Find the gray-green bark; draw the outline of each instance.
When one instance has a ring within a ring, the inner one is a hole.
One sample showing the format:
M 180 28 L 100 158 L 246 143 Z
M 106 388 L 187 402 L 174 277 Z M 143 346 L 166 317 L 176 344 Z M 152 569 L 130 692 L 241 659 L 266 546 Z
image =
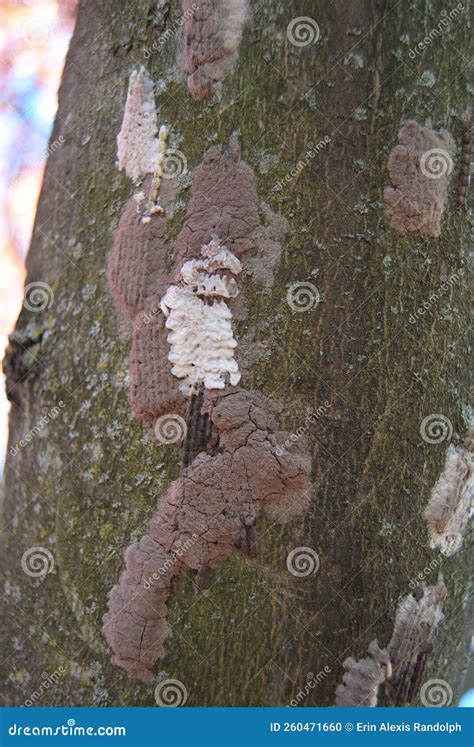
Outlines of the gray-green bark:
M 277 2 L 256 4 L 245 26 L 235 71 L 224 81 L 222 101 L 193 101 L 183 80 L 171 81 L 157 100 L 161 118 L 179 131 L 190 171 L 201 162 L 204 151 L 239 130 L 243 157 L 257 173 L 259 196 L 289 220 L 290 230 L 271 295 L 255 290 L 251 316 L 236 329 L 240 338 L 253 326 L 266 354 L 253 366 L 247 385 L 282 403 L 281 425 L 291 432 L 304 425 L 307 409 L 331 401 L 329 412 L 305 431 L 312 449 L 314 493 L 311 514 L 298 523 L 261 528 L 261 550 L 254 560 L 237 555 L 214 570 L 209 595 L 195 596 L 189 577 L 174 584 L 169 606 L 173 635 L 159 671 L 186 684 L 189 705 L 285 705 L 305 687 L 308 672 L 332 671 L 304 700 L 304 705 L 332 705 L 346 656 L 362 656 L 375 636 L 383 646 L 390 638 L 398 598 L 410 592 L 409 582 L 439 554 L 429 550 L 423 510 L 444 462 L 447 444 L 429 445 L 420 440 L 420 422 L 429 413 L 443 413 L 453 424 L 453 441 L 464 438 L 468 377 L 466 322 L 468 294 L 465 275 L 430 314 L 411 325 L 409 315 L 441 285 L 443 274 L 464 266 L 468 235 L 467 215 L 455 206 L 456 164 L 440 239 L 398 234 L 388 225 L 381 192 L 389 183 L 386 162 L 402 122 L 410 118 L 450 129 L 459 147 L 468 99 L 466 76 L 469 29 L 464 17 L 412 61 L 408 50 L 440 20 L 443 2 Z M 7 704 L 22 704 L 39 687 L 43 674 L 65 668 L 60 683 L 43 694 L 39 705 L 154 705 L 153 687 L 130 680 L 113 665 L 100 629 L 108 592 L 123 568 L 123 550 L 143 533 L 159 498 L 178 471 L 177 450 L 160 446 L 132 416 L 127 399 L 128 337 L 124 335 L 105 283 L 106 255 L 132 183 L 116 169 L 116 137 L 121 121 L 130 71 L 143 63 L 157 82 L 175 65 L 176 37 L 145 61 L 143 52 L 171 24 L 179 4 L 172 2 L 168 13 L 157 11 L 154 0 L 82 2 L 61 86 L 53 142 L 63 135 L 65 144 L 49 157 L 29 255 L 27 282 L 42 280 L 54 289 L 54 304 L 40 316 L 23 309 L 16 327 L 32 340 L 23 364 L 32 370 L 17 387 L 20 407 L 12 411 L 10 446 L 14 446 L 41 419 L 42 411 L 64 402 L 59 415 L 6 468 L 4 567 L 6 571 L 4 634 L 11 642 L 3 678 Z M 432 584 L 441 571 L 448 589 L 445 616 L 427 674 L 445 678 L 459 696 L 469 643 L 465 628 L 468 552 L 466 541 L 463 550 L 438 564 L 426 581 Z M 286 569 L 286 556 L 293 547 L 313 546 L 322 561 L 319 573 L 305 580 L 292 577 Z M 322 33 L 319 43 L 300 48 L 287 43 L 286 26 L 296 15 L 316 18 Z M 294 313 L 285 301 L 288 283 L 311 281 L 322 294 L 322 302 L 305 313 Z M 22 572 L 21 559 L 27 547 L 46 546 L 55 558 L 54 572 L 38 581 Z M 332 141 L 279 193 L 271 189 L 326 134 Z M 167 238 L 173 239 L 182 225 L 187 192 Z

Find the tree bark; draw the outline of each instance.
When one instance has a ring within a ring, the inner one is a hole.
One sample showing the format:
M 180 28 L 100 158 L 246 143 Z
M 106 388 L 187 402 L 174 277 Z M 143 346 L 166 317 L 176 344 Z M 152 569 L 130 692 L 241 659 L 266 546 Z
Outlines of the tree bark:
M 154 82 L 168 81 L 157 99 L 160 120 L 171 123 L 182 136 L 179 146 L 192 173 L 211 144 L 226 146 L 237 131 L 243 159 L 256 173 L 259 198 L 290 223 L 272 290 L 245 287 L 249 318 L 236 324 L 236 337 L 264 352 L 245 374 L 245 388 L 259 391 L 279 404 L 281 426 L 291 433 L 304 429 L 313 463 L 311 512 L 283 527 L 268 520 L 259 527 L 260 545 L 256 558 L 235 553 L 213 570 L 209 592 L 196 596 L 190 576 L 175 580 L 168 605 L 173 634 L 155 674 L 181 680 L 188 692 L 187 706 L 286 705 L 305 687 L 309 674 L 328 670 L 301 705 L 332 705 L 347 655 L 362 658 L 374 637 L 384 647 L 391 637 L 398 600 L 411 592 L 410 582 L 431 563 L 423 582 L 433 584 L 441 573 L 448 591 L 443 620 L 424 677 L 443 677 L 459 698 L 467 659 L 466 598 L 468 575 L 468 542 L 451 558 L 430 549 L 423 511 L 444 465 L 448 443 L 426 444 L 419 432 L 424 417 L 440 412 L 451 422 L 453 444 L 466 438 L 465 408 L 468 395 L 468 290 L 465 274 L 432 310 L 411 323 L 410 315 L 440 287 L 443 277 L 465 267 L 469 216 L 457 207 L 456 190 L 468 92 L 466 76 L 470 29 L 463 16 L 413 60 L 408 51 L 440 21 L 443 2 L 312 2 L 271 0 L 251 5 L 234 68 L 223 81 L 221 96 L 193 98 L 182 75 L 174 74 L 182 27 L 146 59 L 144 54 L 180 13 L 179 3 L 82 1 L 63 76 L 52 140 L 65 142 L 49 156 L 27 263 L 27 283 L 43 281 L 54 290 L 54 302 L 40 314 L 21 309 L 9 366 L 20 372 L 13 394 L 4 506 L 5 634 L 12 643 L 4 674 L 7 705 L 23 704 L 47 674 L 60 670 L 62 682 L 44 692 L 38 705 L 155 705 L 154 687 L 131 679 L 112 663 L 101 629 L 108 594 L 123 569 L 124 548 L 144 534 L 160 497 L 180 470 L 177 448 L 160 445 L 131 412 L 127 397 L 129 342 L 106 285 L 105 272 L 114 232 L 133 185 L 116 167 L 116 138 L 122 120 L 130 72 L 143 64 Z M 383 188 L 390 185 L 386 161 L 406 119 L 451 131 L 457 148 L 440 238 L 394 231 L 384 207 Z M 320 558 L 319 572 L 301 579 L 287 572 L 287 555 L 295 547 L 312 547 Z M 320 29 L 319 42 L 298 47 L 287 40 L 287 24 L 300 15 L 314 18 Z M 21 570 L 26 549 L 46 546 L 55 560 L 50 573 L 37 579 Z M 286 301 L 289 285 L 306 282 L 318 288 L 321 301 L 305 311 L 295 311 Z M 184 188 L 165 240 L 172 242 L 183 224 L 190 187 Z M 54 406 L 61 412 L 13 457 L 10 453 Z M 311 147 L 327 136 L 331 139 L 293 178 L 285 178 Z M 325 412 L 308 424 L 308 414 L 328 402 Z

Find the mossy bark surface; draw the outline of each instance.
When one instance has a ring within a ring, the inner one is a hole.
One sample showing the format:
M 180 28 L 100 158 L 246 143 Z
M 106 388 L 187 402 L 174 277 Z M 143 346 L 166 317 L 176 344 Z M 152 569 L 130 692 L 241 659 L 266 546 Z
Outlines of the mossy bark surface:
M 21 350 L 28 373 L 16 387 L 19 400 L 10 417 L 10 448 L 15 448 L 47 411 L 63 402 L 60 413 L 7 463 L 3 555 L 5 576 L 3 634 L 12 643 L 3 666 L 3 690 L 8 706 L 25 703 L 49 673 L 61 671 L 60 683 L 43 691 L 38 705 L 155 705 L 154 687 L 131 680 L 113 665 L 100 629 L 108 593 L 123 568 L 123 550 L 142 535 L 160 497 L 180 467 L 176 448 L 160 445 L 132 415 L 127 398 L 129 342 L 107 290 L 105 272 L 114 230 L 133 185 L 116 167 L 116 146 L 131 70 L 144 63 L 154 81 L 168 80 L 156 100 L 160 119 L 179 131 L 190 174 L 211 145 L 227 142 L 238 131 L 243 157 L 256 172 L 260 199 L 287 218 L 290 228 L 271 293 L 256 285 L 245 289 L 249 318 L 236 326 L 237 339 L 250 332 L 264 350 L 246 384 L 279 402 L 282 428 L 294 433 L 303 428 L 314 459 L 312 513 L 284 528 L 269 524 L 260 529 L 260 552 L 252 560 L 237 554 L 213 571 L 209 592 L 196 596 L 190 577 L 174 584 L 169 605 L 173 634 L 156 677 L 181 679 L 188 692 L 188 705 L 286 705 L 305 687 L 309 674 L 329 670 L 301 705 L 331 705 L 346 656 L 364 657 L 369 641 L 389 642 L 398 599 L 410 592 L 410 582 L 422 573 L 424 583 L 434 583 L 441 572 L 448 590 L 445 617 L 425 677 L 444 677 L 459 697 L 469 647 L 465 624 L 469 545 L 448 560 L 429 549 L 423 510 L 445 460 L 447 441 L 429 445 L 420 437 L 420 423 L 428 414 L 441 413 L 453 424 L 452 442 L 464 439 L 468 380 L 468 289 L 465 275 L 413 325 L 409 318 L 453 272 L 465 267 L 469 228 L 467 213 L 456 208 L 456 182 L 468 90 L 466 79 L 469 35 L 465 14 L 413 60 L 408 52 L 440 21 L 443 3 L 271 1 L 251 4 L 235 69 L 224 82 L 220 98 L 194 101 L 176 70 L 177 33 L 147 59 L 144 53 L 175 20 L 179 3 L 83 1 L 66 63 L 52 142 L 63 136 L 65 143 L 49 157 L 28 259 L 28 282 L 44 281 L 55 291 L 52 306 L 39 315 L 23 308 L 16 327 L 30 342 Z M 387 158 L 403 122 L 411 118 L 451 132 L 458 147 L 441 238 L 396 234 L 387 221 L 381 194 L 388 183 Z M 304 579 L 291 576 L 285 562 L 290 549 L 311 546 L 320 557 L 319 573 Z M 319 42 L 298 48 L 287 41 L 288 22 L 301 15 L 314 17 L 321 31 Z M 33 578 L 22 571 L 21 557 L 32 545 L 48 548 L 55 563 L 47 577 Z M 322 301 L 304 312 L 295 312 L 286 301 L 289 284 L 308 281 L 318 288 Z M 295 176 L 286 178 L 309 149 L 327 136 L 331 139 Z M 185 189 L 168 237 L 171 242 L 181 228 L 189 192 Z M 328 402 L 326 413 L 308 423 L 308 412 Z

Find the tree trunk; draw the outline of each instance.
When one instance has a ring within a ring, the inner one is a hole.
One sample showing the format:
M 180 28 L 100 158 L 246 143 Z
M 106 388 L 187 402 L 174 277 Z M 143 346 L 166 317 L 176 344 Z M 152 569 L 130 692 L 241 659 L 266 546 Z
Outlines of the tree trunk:
M 441 282 L 465 267 L 469 217 L 457 200 L 468 97 L 466 78 L 469 32 L 465 10 L 414 56 L 410 51 L 443 19 L 443 2 L 315 2 L 270 0 L 251 5 L 233 58 L 218 85 L 194 78 L 187 83 L 180 50 L 184 33 L 179 4 L 140 0 L 135 3 L 82 0 L 64 72 L 52 142 L 63 143 L 49 155 L 27 266 L 27 283 L 47 282 L 53 293 L 40 313 L 23 306 L 6 360 L 12 404 L 4 506 L 5 634 L 12 642 L 4 676 L 7 705 L 23 704 L 56 671 L 62 683 L 43 689 L 38 705 L 155 705 L 154 687 L 130 677 L 111 662 L 111 652 L 101 630 L 109 593 L 124 568 L 123 550 L 142 536 L 169 484 L 179 476 L 179 448 L 159 444 L 149 427 L 132 415 L 128 398 L 130 334 L 111 297 L 105 274 L 118 223 L 134 185 L 117 167 L 116 152 L 131 72 L 144 65 L 154 83 L 159 122 L 170 126 L 175 145 L 188 161 L 164 239 L 171 248 L 183 225 L 197 168 L 211 146 L 238 144 L 241 158 L 255 174 L 262 223 L 265 210 L 284 225 L 281 256 L 256 255 L 258 282 L 245 273 L 241 295 L 247 310 L 234 324 L 234 335 L 249 359 L 239 386 L 258 392 L 277 405 L 279 425 L 311 455 L 311 510 L 283 525 L 261 515 L 257 523 L 259 550 L 254 556 L 236 550 L 212 569 L 209 590 L 195 594 L 192 573 L 174 579 L 167 605 L 172 635 L 165 642 L 166 657 L 155 666 L 156 681 L 172 677 L 186 685 L 188 706 L 286 705 L 293 701 L 314 673 L 317 681 L 298 702 L 304 705 L 332 705 L 347 656 L 362 658 L 374 637 L 385 647 L 392 634 L 398 602 L 419 583 L 433 585 L 441 573 L 447 589 L 444 615 L 423 679 L 443 678 L 459 698 L 467 658 L 466 603 L 468 572 L 467 541 L 451 556 L 430 548 L 424 509 L 444 467 L 449 440 L 456 449 L 468 433 L 465 418 L 468 382 L 467 287 L 465 274 L 440 295 Z M 392 186 L 387 159 L 408 119 L 437 132 L 444 128 L 451 132 L 453 168 L 439 236 L 395 227 L 383 189 Z M 318 554 L 319 570 L 306 576 L 292 575 L 286 561 L 291 550 L 308 547 Z M 320 28 L 314 43 L 290 40 L 292 19 L 311 16 Z M 447 419 L 451 439 L 423 439 L 422 421 L 435 413 Z M 36 576 L 23 570 L 31 547 L 46 548 L 50 572 Z M 434 293 L 439 295 L 424 313 L 412 316 Z M 273 281 L 264 271 L 275 261 Z

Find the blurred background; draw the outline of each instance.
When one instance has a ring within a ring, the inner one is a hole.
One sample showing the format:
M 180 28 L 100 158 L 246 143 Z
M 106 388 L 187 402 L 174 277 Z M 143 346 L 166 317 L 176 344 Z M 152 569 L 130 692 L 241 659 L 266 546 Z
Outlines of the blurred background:
M 73 30 L 77 0 L 0 0 L 0 40 L 1 56 L 0 89 L 1 114 L 0 123 L 0 198 L 1 202 L 0 267 L 0 352 L 3 359 L 8 334 L 12 331 L 21 306 L 23 291 L 25 257 L 28 249 L 48 148 L 48 143 L 57 106 L 57 94 L 69 42 Z M 8 404 L 2 375 L 0 386 L 0 463 L 2 472 L 6 452 Z

